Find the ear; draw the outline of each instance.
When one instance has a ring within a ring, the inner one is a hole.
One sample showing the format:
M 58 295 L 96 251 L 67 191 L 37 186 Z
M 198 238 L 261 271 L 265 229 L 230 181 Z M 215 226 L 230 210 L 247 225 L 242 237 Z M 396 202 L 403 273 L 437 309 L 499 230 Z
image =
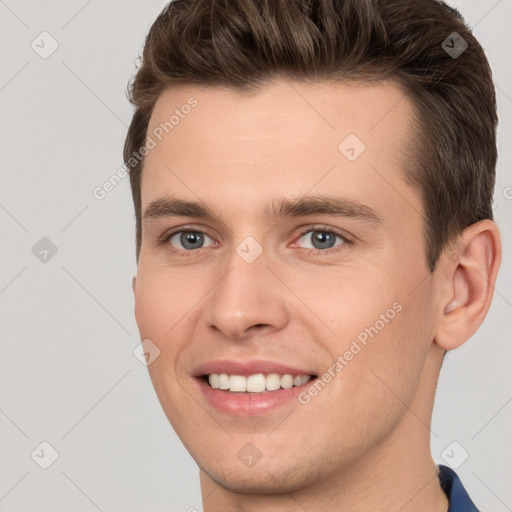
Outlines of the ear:
M 439 314 L 440 318 L 434 341 L 445 350 L 451 350 L 460 346 L 472 336 L 482 323 L 489 309 L 493 295 L 502 253 L 500 235 L 497 225 L 492 220 L 484 220 L 470 226 L 464 230 L 455 243 L 455 251 L 452 245 L 444 251 L 443 256 L 448 259 L 443 263 L 443 278 L 444 282 Z
M 135 295 L 136 280 L 136 276 L 133 276 L 132 281 L 132 291 Z

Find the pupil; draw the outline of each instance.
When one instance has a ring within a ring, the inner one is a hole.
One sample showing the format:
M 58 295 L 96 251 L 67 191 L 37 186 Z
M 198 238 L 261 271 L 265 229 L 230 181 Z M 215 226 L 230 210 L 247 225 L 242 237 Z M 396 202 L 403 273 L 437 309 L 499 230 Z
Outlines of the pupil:
M 202 234 L 195 232 L 186 232 L 181 234 L 181 242 L 183 246 L 187 249 L 192 249 L 197 248 L 202 244 L 203 238 Z
M 333 243 L 334 239 L 334 236 L 330 233 L 321 232 L 317 232 L 317 235 L 313 237 L 313 244 L 316 248 L 323 249 L 332 247 L 329 242 Z M 318 247 L 316 243 L 314 242 L 319 242 L 320 246 Z

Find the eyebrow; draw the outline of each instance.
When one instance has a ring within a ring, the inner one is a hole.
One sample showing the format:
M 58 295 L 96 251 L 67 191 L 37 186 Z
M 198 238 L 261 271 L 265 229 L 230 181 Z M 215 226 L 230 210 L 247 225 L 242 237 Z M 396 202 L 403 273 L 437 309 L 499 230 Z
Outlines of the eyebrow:
M 270 201 L 263 209 L 263 217 L 271 222 L 286 217 L 297 217 L 319 215 L 330 215 L 359 220 L 375 225 L 383 225 L 383 220 L 372 208 L 349 199 L 333 196 L 321 195 L 323 196 L 306 196 L 292 200 L 284 199 Z M 174 216 L 193 217 L 222 222 L 221 216 L 217 214 L 203 202 L 190 201 L 172 197 L 164 197 L 152 201 L 146 208 L 143 214 L 143 220 L 147 221 Z

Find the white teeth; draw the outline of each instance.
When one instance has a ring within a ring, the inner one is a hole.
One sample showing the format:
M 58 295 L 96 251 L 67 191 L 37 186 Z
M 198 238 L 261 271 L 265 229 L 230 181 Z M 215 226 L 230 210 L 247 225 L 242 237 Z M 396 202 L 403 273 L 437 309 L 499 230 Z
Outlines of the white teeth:
M 228 390 L 229 388 L 229 376 L 226 374 L 220 374 L 219 377 L 218 386 L 219 384 L 219 389 L 224 390 Z
M 289 389 L 294 386 L 299 386 L 304 384 L 311 380 L 311 376 L 303 374 L 299 375 L 295 375 L 288 374 L 280 375 L 276 373 L 272 373 L 265 376 L 264 374 L 255 374 L 247 377 L 238 375 L 229 375 L 224 373 L 218 374 L 213 373 L 208 376 L 209 383 L 212 388 L 217 389 L 234 392 L 242 392 L 259 393 L 267 391 L 274 391 L 281 388 L 285 389 Z
M 261 392 L 265 391 L 266 387 L 266 379 L 265 375 L 261 374 L 255 374 L 257 375 L 252 375 L 247 378 L 247 392 Z
M 287 389 L 291 388 L 293 385 L 293 380 L 294 380 L 293 376 L 289 374 L 284 374 L 286 375 L 282 376 L 280 384 L 282 388 Z
M 209 382 L 212 388 L 217 389 L 219 388 L 219 375 L 217 374 L 211 374 L 209 377 Z
M 234 375 L 230 375 L 229 380 L 229 387 L 230 391 L 239 392 L 245 392 L 247 389 L 247 378 L 243 376 Z
M 301 378 L 301 385 L 305 384 L 306 383 L 310 380 L 311 380 L 311 377 L 308 375 L 302 375 L 300 376 Z
M 281 384 L 281 380 L 279 375 L 275 373 L 274 373 L 267 375 L 266 382 L 266 389 L 269 391 L 277 390 L 279 389 Z

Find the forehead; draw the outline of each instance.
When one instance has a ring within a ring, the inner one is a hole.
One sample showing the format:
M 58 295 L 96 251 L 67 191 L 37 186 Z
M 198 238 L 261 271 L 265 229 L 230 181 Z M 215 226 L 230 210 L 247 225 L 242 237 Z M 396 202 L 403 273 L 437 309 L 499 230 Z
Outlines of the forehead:
M 405 189 L 404 173 L 409 162 L 403 157 L 412 137 L 413 105 L 403 90 L 391 82 L 356 84 L 301 83 L 282 80 L 263 87 L 259 92 L 249 94 L 222 87 L 174 86 L 165 90 L 157 100 L 148 126 L 147 135 L 155 144 L 145 159 L 142 181 L 142 208 L 164 194 L 175 194 L 193 199 L 208 197 L 219 205 L 235 201 L 248 206 L 260 199 L 262 203 L 279 189 L 281 196 L 296 197 L 309 193 L 347 192 L 355 201 L 372 191 L 377 205 L 396 198 L 396 194 L 413 192 Z
M 156 101 L 148 127 L 148 134 L 166 125 L 175 113 L 168 130 L 173 136 L 168 138 L 168 143 L 180 138 L 180 133 L 184 138 L 201 123 L 204 129 L 199 143 L 204 147 L 212 140 L 218 142 L 220 135 L 241 140 L 254 135 L 261 141 L 262 132 L 275 139 L 280 133 L 283 139 L 292 136 L 310 138 L 315 135 L 326 138 L 325 143 L 336 142 L 343 133 L 352 131 L 365 139 L 376 139 L 384 133 L 397 137 L 410 122 L 413 106 L 403 89 L 394 82 L 341 83 L 337 84 L 318 82 L 313 83 L 295 82 L 281 79 L 262 86 L 257 92 L 248 93 L 225 87 L 174 86 L 165 89 Z M 195 102 L 194 108 L 187 106 Z M 188 117 L 194 120 L 184 122 Z M 230 149 L 235 152 L 238 146 Z

